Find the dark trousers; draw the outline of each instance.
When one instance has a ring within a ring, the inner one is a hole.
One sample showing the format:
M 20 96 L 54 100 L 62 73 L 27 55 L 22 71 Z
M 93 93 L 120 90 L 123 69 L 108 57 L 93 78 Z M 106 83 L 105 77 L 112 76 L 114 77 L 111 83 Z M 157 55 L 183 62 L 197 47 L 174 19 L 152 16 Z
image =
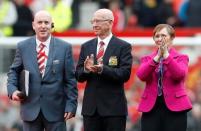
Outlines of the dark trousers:
M 97 112 L 92 116 L 83 116 L 84 118 L 84 131 L 125 131 L 126 125 L 126 116 L 100 116 Z
M 33 121 L 23 121 L 23 131 L 44 131 L 45 128 L 45 131 L 66 131 L 66 123 L 64 121 L 52 122 L 47 121 L 44 117 L 42 113 L 43 112 L 40 112 L 37 118 Z
M 141 125 L 142 130 L 140 131 L 186 131 L 187 127 L 187 111 L 175 112 L 170 111 L 166 106 L 164 101 L 163 96 L 159 96 L 161 97 L 158 97 L 156 103 L 154 107 L 150 112 L 142 114 Z

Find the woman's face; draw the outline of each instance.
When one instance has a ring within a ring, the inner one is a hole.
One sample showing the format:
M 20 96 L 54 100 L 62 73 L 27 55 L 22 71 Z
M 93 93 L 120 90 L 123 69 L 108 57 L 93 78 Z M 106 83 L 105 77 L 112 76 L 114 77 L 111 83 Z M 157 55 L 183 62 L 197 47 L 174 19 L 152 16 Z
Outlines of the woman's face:
M 153 38 L 155 42 L 156 45 L 159 46 L 163 44 L 165 44 L 169 47 L 172 43 L 173 38 L 171 37 L 166 28 L 164 28 L 156 32 Z

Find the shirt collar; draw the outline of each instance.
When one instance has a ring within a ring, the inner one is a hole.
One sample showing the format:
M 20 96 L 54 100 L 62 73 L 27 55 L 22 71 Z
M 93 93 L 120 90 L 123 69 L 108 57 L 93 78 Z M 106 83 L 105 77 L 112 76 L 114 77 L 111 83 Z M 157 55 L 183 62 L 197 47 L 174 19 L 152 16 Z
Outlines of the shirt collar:
M 112 34 L 111 32 L 110 35 L 108 35 L 105 39 L 101 40 L 99 36 L 98 39 L 98 43 L 100 43 L 100 41 L 103 41 L 106 46 L 108 45 L 113 35 Z
M 49 48 L 50 40 L 51 40 L 51 36 L 49 36 L 47 40 L 44 42 L 42 42 L 36 38 L 36 43 L 38 48 L 40 44 L 41 43 L 42 43 L 46 46 L 45 47 Z

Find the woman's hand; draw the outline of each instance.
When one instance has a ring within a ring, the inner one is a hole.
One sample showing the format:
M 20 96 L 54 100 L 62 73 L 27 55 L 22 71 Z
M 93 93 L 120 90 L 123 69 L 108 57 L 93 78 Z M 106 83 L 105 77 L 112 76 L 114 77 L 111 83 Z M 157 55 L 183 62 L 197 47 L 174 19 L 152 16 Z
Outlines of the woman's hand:
M 159 48 L 159 49 L 161 53 L 161 58 L 162 56 L 165 60 L 169 55 L 168 48 L 167 44 L 168 45 L 167 41 L 164 37 L 162 40 L 162 43 L 160 47 Z
M 162 58 L 166 59 L 169 55 L 168 48 L 167 44 L 168 45 L 166 40 L 165 39 L 164 37 L 162 40 L 161 46 L 160 44 L 157 55 L 154 57 L 154 61 L 157 62 L 159 62 L 161 58 Z

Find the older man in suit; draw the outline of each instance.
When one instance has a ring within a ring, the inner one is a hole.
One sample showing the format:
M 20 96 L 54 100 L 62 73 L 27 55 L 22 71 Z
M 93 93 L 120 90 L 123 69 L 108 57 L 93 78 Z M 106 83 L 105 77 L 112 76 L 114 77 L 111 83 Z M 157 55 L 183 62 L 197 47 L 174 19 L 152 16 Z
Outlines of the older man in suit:
M 116 37 L 112 33 L 112 28 L 114 20 L 114 17 L 111 11 L 107 9 L 100 9 L 95 12 L 91 21 L 92 27 L 93 25 L 93 30 L 97 36 L 97 37 L 87 42 L 82 45 L 79 60 L 76 69 L 76 77 L 79 82 L 87 81 L 84 95 L 82 113 L 84 117 L 84 131 L 125 131 L 127 111 L 127 103 L 124 90 L 124 83 L 129 79 L 131 72 L 132 60 L 131 49 L 132 49 L 130 44 Z
M 69 119 L 75 116 L 77 105 L 77 91 L 76 82 L 74 74 L 74 67 L 72 53 L 72 49 L 71 45 L 61 40 L 51 36 L 51 30 L 53 26 L 52 18 L 48 12 L 44 11 L 40 11 L 36 13 L 32 25 L 36 35 L 23 41 L 18 43 L 15 56 L 14 61 L 10 68 L 8 75 L 8 83 L 7 87 L 8 91 L 8 95 L 12 100 L 21 102 L 21 117 L 23 121 L 23 129 L 26 131 L 44 131 L 44 129 L 48 131 L 66 131 L 65 120 Z M 19 81 L 20 73 L 24 69 L 30 71 L 29 88 L 29 95 L 24 99 L 20 96 L 19 85 Z

